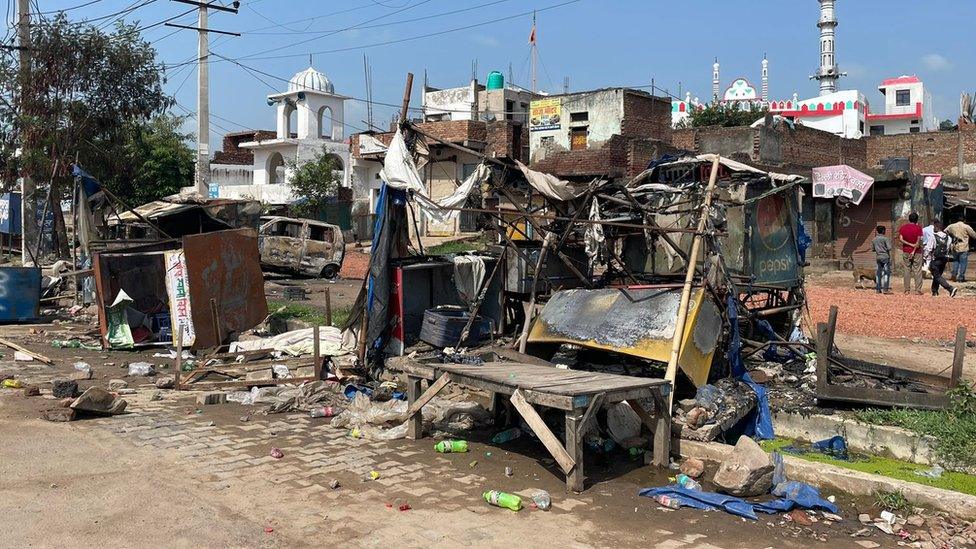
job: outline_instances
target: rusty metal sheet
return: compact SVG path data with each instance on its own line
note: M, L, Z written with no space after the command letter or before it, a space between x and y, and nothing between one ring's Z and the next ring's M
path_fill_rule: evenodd
M195 334L194 349L213 347L219 345L231 334L238 334L259 324L268 314L259 254L257 232L251 229L238 229L186 236L182 239L189 279L189 290L192 306L192 317Z
M629 288L607 288L594 290L567 290L554 293L533 325L528 338L528 342L572 343L595 349L601 349L662 362L668 362L676 326L681 293L680 289ZM693 289L689 311L679 356L678 365L697 386L706 383L715 351L722 331L722 319L718 306L699 289Z

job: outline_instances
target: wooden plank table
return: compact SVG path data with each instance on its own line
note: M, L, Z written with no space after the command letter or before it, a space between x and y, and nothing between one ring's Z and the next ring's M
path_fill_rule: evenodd
M580 492L584 486L583 457L583 440L597 411L605 405L626 401L642 420L642 425L654 434L653 463L665 467L669 464L671 434L671 416L668 410L667 398L671 390L671 383L663 379L642 378L604 373L558 369L550 366L513 362L490 362L478 365L423 363L407 358L387 362L388 368L405 374L408 391L408 438L422 438L422 408L450 382L488 391L496 404L505 395L565 472L568 489ZM565 444L561 443L544 422L533 406L543 406L565 411ZM642 399L652 399L655 405L652 415L638 402ZM422 391L423 380L430 382L426 391Z

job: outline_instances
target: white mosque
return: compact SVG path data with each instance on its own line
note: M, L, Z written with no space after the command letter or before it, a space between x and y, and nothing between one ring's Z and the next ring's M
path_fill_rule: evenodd
M287 185L291 170L287 166L293 161L300 163L311 159L324 149L342 164L342 187L350 186L350 159L349 146L343 135L344 103L349 98L335 93L334 85L325 74L311 67L292 76L285 91L267 96L267 105L276 107L276 128L274 132L253 130L228 134L224 137L223 151L216 154L211 165L211 181L210 196L224 198L253 198L268 204L288 204L295 199Z

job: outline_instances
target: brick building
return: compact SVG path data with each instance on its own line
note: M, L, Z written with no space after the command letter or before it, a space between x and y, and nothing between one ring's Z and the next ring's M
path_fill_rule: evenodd
M526 125L516 120L498 120L486 121L462 119L421 122L416 124L421 131L447 142L458 145L490 157L526 161L528 154L528 138ZM355 134L351 136L354 200L353 218L363 220L361 234L369 234L368 220L375 211L375 203L381 183L380 172L387 147L395 132ZM419 172L426 182L429 196L435 200L452 194L460 181L470 175L481 161L480 156L455 149L428 138L423 139L429 151L429 160ZM476 215L463 212L456 221L448 223L437 223L432 220L423 220L421 228L422 233L430 235L451 235L477 231L475 224ZM473 193L469 200L470 205L481 207L481 196Z
M677 150L672 147L671 104L669 99L655 96L643 91L625 88L609 88L597 90L549 96L533 102L530 109L529 134L531 166L535 169L569 179L585 180L597 177L628 178L640 173L654 157Z

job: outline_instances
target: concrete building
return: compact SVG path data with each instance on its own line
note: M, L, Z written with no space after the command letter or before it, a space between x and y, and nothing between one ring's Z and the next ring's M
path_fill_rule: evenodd
M467 86L443 89L425 86L423 96L423 122L457 120L511 120L526 124L530 102L540 95L514 85L505 83L503 75L496 70L488 74L487 85L480 84L477 80L472 80Z
M867 119L870 135L892 135L933 131L938 130L938 122L931 112L932 100L931 95L925 88L921 80L915 75L905 75L887 79L878 86L884 98L884 113L867 113Z
M603 176L626 177L635 175L644 169L650 160L670 150L672 113L671 100L638 90L625 88L607 88L592 91L555 95L532 102L529 126L529 144L531 165L535 169L567 178L586 179Z
M299 164L313 158L323 150L334 156L342 167L341 186L348 188L351 183L349 163L349 144L343 137L344 102L348 97L336 94L332 82L322 73L310 67L292 77L285 92L272 94L267 97L268 105L276 106L276 129L273 134L268 131L237 132L224 137L224 150L216 153L211 168L211 196L225 198L250 197L272 205L288 204L296 199L287 184L290 174L287 166L290 160ZM242 162L250 159L250 168Z

